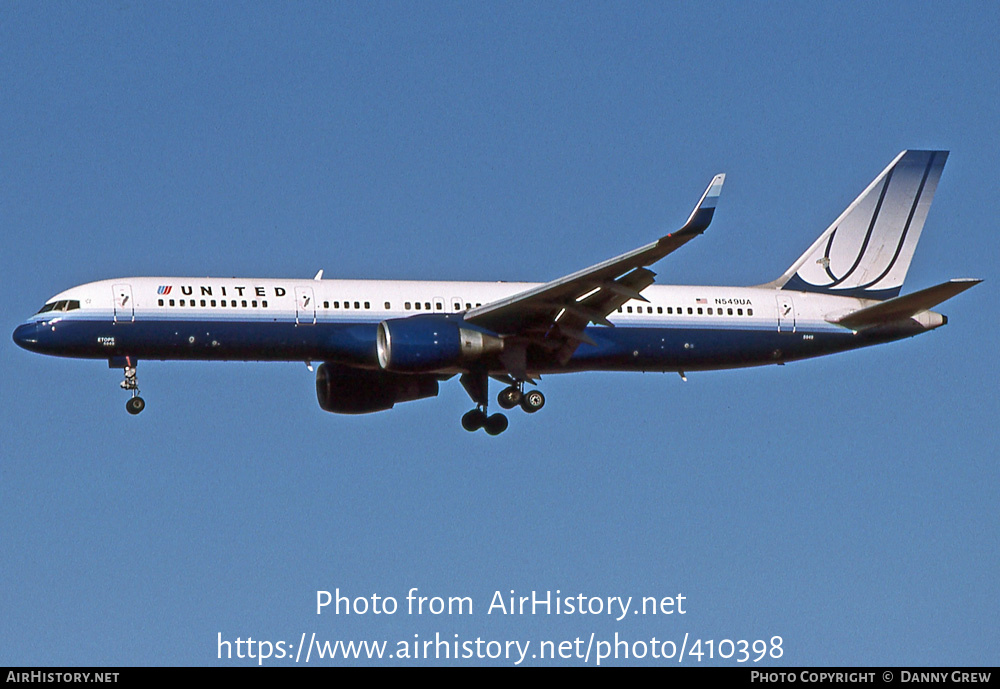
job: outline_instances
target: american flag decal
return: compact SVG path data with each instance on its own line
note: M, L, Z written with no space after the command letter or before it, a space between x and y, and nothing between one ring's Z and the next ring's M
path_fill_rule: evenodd
M166 295L170 293L172 288L173 287L169 285L165 286L158 286L158 294L162 295Z
M707 304L707 299L703 298L699 298L695 300L697 304Z

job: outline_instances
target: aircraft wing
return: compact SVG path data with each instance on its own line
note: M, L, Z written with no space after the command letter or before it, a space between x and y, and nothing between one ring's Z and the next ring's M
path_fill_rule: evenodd
M559 358L566 362L581 342L592 342L582 331L590 323L612 326L606 317L627 301L634 299L644 300L640 292L653 283L655 274L646 267L661 259L706 230L712 219L725 176L721 174L715 176L683 227L647 245L513 296L469 310L465 317L466 321L505 336L522 336L528 340L559 351Z

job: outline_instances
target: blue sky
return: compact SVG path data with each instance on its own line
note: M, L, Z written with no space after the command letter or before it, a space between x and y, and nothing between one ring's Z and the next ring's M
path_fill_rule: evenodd
M583 374L545 379L547 406L537 415L512 414L510 430L498 438L463 432L458 419L472 405L456 381L443 385L440 397L360 418L325 414L316 403L312 376L302 364L140 363L146 412L126 415L119 373L102 363L49 358L1 347L0 540L0 663L20 665L216 664L217 635L298 642L302 633L324 639L521 639L714 639L784 638L782 664L997 664L1000 554L995 330L997 136L1000 100L997 3L854 3L486 4L474 3L5 3L0 9L0 209L3 324L8 333L52 294L78 283L129 275L311 277L511 280L549 280L638 246L680 225L714 173L728 173L711 230L656 266L659 283L755 285L778 276L901 149L940 148L952 151L904 289L920 289L957 276L987 280L943 307L949 326L912 340L788 366L690 375ZM686 596L686 615L627 618L486 615L495 590L595 596ZM476 612L467 617L314 615L316 591L338 588L352 596L471 596Z

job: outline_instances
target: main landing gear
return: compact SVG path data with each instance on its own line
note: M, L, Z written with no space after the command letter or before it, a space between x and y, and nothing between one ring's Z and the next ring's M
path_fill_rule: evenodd
M478 407L466 413L462 418L462 426L468 431L473 432L482 428L490 435L494 436L499 434L508 428L508 420L503 414L497 413L488 416L485 407Z
M488 375L483 372L462 374L461 381L466 390L477 406L462 417L462 426L468 431L473 432L482 428L490 435L497 435L508 429L508 420L503 414L497 413L489 415L487 410L488 398ZM498 404L504 409L511 409L519 405L525 412L533 413L544 407L545 397L539 390L524 391L524 381L518 381L500 391L497 398Z
M139 396L139 390L137 382L137 367L129 362L124 366L124 379L120 384L121 388L132 392L132 396L126 403L126 409L130 415L138 415L145 407L145 403L142 397Z
M525 383L519 382L502 390L498 395L498 404L505 409L511 409L519 405L526 413L533 413L541 409L545 403L545 397L539 390L532 390L525 393L523 389Z

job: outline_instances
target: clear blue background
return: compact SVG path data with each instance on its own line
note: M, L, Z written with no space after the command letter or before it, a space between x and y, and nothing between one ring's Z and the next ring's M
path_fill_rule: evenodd
M690 375L580 374L543 380L548 405L534 417L512 412L510 430L498 438L463 432L458 419L472 404L455 380L438 397L366 417L331 416L318 409L311 375L302 364L141 363L138 374L148 409L135 419L125 414L120 372L101 362L61 360L1 346L0 527L0 664L216 664L216 636L297 641L303 632L331 639L387 638L571 639L582 637L752 639L782 635L786 664L996 664L1000 658L996 309L1000 6L996 2L786 3L3 3L0 7L0 306L6 333L61 289L92 280L134 275L312 277L440 279L549 280L630 249L679 226L715 172L729 176L710 232L657 265L660 283L754 285L778 276L902 148L952 150L907 281L908 291L962 276L987 280L943 307L949 326L909 341L782 367ZM494 590L688 597L684 617L503 617L485 614ZM315 616L315 591L338 588L352 596L469 595L477 607L471 618Z

